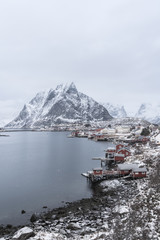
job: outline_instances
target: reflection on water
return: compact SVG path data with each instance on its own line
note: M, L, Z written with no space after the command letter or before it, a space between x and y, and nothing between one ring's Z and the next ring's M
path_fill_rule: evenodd
M12 132L8 138L0 138L0 162L1 166L0 171L0 224L5 224L9 223L14 224L20 224L25 223L33 212L38 212L43 211L43 206L47 206L50 208L61 206L63 202L68 202L91 196L92 192L90 185L87 183L86 179L81 176L81 173L99 166L99 161L92 161L91 158L97 156L104 156L104 151L109 143L103 142L99 143L83 138L67 138L67 132ZM27 212L22 216L21 211L23 209Z

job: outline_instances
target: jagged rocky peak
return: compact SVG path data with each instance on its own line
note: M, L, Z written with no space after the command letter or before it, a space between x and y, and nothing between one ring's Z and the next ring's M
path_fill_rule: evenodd
M43 101L44 98L46 93L45 91L41 92L36 94L36 95L29 103L33 105L39 102Z
M159 124L160 124L160 104L142 103L140 107L135 116L139 118L145 119L146 120L152 123Z
M113 104L112 104L108 102L109 103L102 103L102 104L108 111L111 116L115 118L123 118L127 117L127 114L125 109L124 106L123 106L116 104L117 105Z
M76 93L77 95L78 92L76 87L74 83L72 82L73 83L62 84L58 85L55 90L51 90L58 94L60 93L61 94L66 94L64 93L71 94L75 94Z
M26 103L24 107L20 113L17 118L7 125L7 127L21 128L40 127L45 127L45 126L49 127L56 123L69 123L81 121L81 122L86 121L103 121L108 120L112 118L106 109L102 105L98 103L90 97L89 97L84 94L79 92L73 82L69 84L61 84L56 87L55 90L51 89L49 91L38 93L27 105Z
M139 108L137 113L135 114L137 115L141 115L145 113L147 108L150 108L151 106L152 105L148 103L145 103L141 104L140 108Z

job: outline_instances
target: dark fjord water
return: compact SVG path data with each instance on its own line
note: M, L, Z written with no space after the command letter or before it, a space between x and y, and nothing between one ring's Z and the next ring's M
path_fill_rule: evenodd
M90 170L94 167L100 167L100 161L92 161L91 158L97 156L104 156L104 151L110 143L102 142L96 142L83 138L67 138L67 132L11 132L9 137L0 137L0 218L0 224L11 224L15 225L19 224L23 224L30 219L31 214L35 212L43 212L43 206L47 206L51 209L63 205L63 202L78 200L92 196L92 190L85 178L81 176L81 173ZM21 214L22 209L26 210L26 214Z

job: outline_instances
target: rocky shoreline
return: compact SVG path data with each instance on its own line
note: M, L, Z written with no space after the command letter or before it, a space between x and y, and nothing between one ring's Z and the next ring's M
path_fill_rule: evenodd
M131 184L129 181L120 180L119 182L124 182L118 188L117 190L113 189L108 190L107 194L103 191L102 187L98 184L94 184L94 193L93 197L65 204L67 206L57 208L50 211L42 215L37 216L32 214L32 223L26 226L33 229L34 233L41 231L53 231L59 235L62 235L60 239L77 239L76 236L78 235L82 237L88 234L91 234L97 231L104 231L107 229L104 225L106 219L111 218L112 210L116 205L117 201L119 200L119 196L120 192L124 193L124 198L128 196L125 195L126 193L128 195L128 191L124 191L123 187L127 188L132 186L133 190L137 184L133 180ZM14 233L19 229L23 228L24 226L13 227L9 225L5 227L1 227L0 232L0 236L6 239L12 239Z
M136 158L145 163L148 169L148 174L147 178L134 180L117 179L104 181L94 185L94 192L93 197L70 203L67 203L66 206L54 209L40 216L32 216L32 223L27 226L12 227L10 226L0 228L0 240L17 239L21 240L26 239L33 240L76 239L96 240L100 239L113 240L135 240L140 239L150 240L154 239L156 240L160 239L160 168L159 164L160 156L160 149L152 149L147 147L143 149L143 153L135 157L131 157L128 161L132 161Z
M123 180L111 180L111 182L116 182L117 184L113 187L108 189L108 186L104 192L104 188L100 184L96 184L94 187L95 192L92 198L84 199L75 202L67 203L66 206L57 208L50 211L40 216L32 217L32 223L26 226L33 230L34 235L40 234L44 231L47 235L45 239L50 235L52 235L53 239L78 239L78 237L83 239L90 239L91 235L95 235L96 238L100 233L100 238L96 239L114 239L109 237L106 233L112 227L114 218L115 219L117 214L116 209L117 203L122 203L126 201L126 199L135 193L137 189L137 181L128 181L121 179ZM8 226L2 229L4 230L0 232L0 236L6 239L12 239L14 234L18 229L21 229L25 226L11 227ZM124 216L129 213L128 212L127 208L123 207L123 211L119 214ZM14 238L17 239L27 239L25 238ZM32 239L38 239L37 237Z

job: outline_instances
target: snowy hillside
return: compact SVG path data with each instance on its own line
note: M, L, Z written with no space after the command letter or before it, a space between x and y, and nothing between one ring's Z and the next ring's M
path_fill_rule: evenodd
M136 115L136 117L141 118L153 123L159 124L160 122L160 103L159 105L155 105L148 103L143 103L140 107Z
M78 92L74 83L63 85L58 85L55 90L51 89L49 91L45 92L38 93L28 104L25 104L22 110L16 119L15 119L5 127L16 128L44 127L46 126L49 127L53 124L78 122L79 121L104 121L108 120L112 118L106 109L101 105L95 101L91 98L82 93Z
M115 118L123 118L127 117L127 114L125 110L124 106L118 105L114 105L110 103L102 103L102 104L108 111L111 116Z

